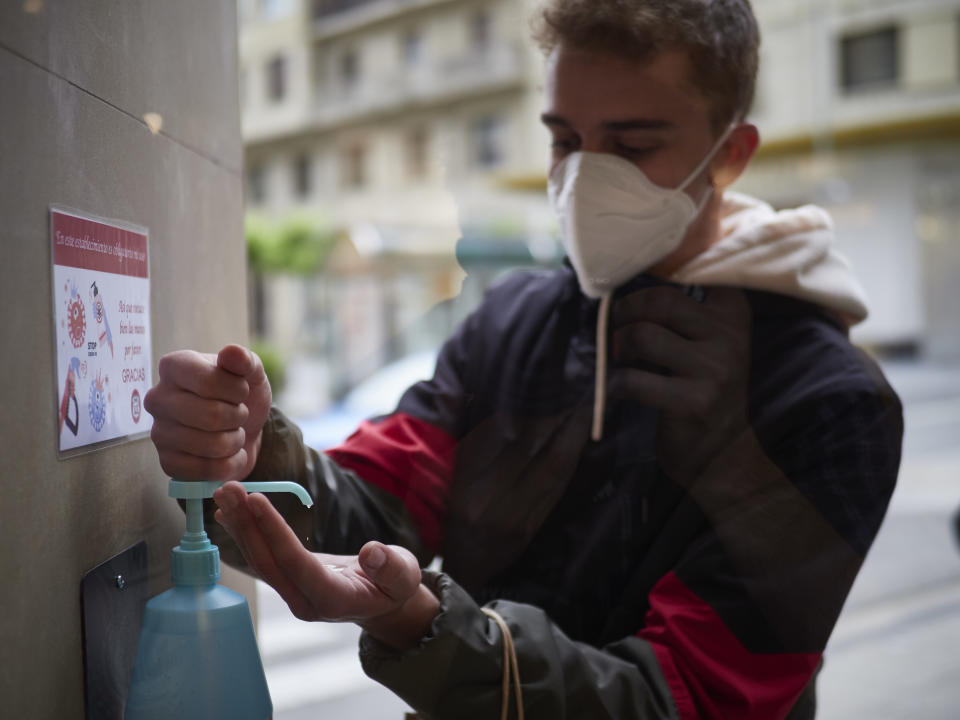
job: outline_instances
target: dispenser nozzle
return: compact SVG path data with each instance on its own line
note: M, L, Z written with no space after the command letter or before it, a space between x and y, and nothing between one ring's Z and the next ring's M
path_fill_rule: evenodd
M169 497L186 500L211 498L216 490L220 488L224 483L211 481L179 481L172 478L169 483ZM306 507L311 507L313 503L312 499L304 487L296 483L290 482L243 482L242 484L248 492L289 492L295 494Z

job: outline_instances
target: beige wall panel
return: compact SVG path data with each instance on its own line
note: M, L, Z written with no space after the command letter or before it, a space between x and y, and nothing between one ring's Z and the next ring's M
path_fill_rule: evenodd
M954 85L958 78L958 23L956 19L950 15L938 17L918 19L905 26L903 40L903 56L901 63L905 85L912 89L927 89Z
M163 132L234 170L241 166L241 150L236 141L239 128L236 70L236 0L165 0L159 3L148 0L85 0L81 2L58 0L10 0L0 12L0 44L138 118L149 112L159 113L164 119ZM40 11L27 13L26 7Z
M121 29L102 27L97 47L117 46L114 67L85 67L81 57L68 61L54 42L76 46L81 33L96 33L92 22L70 23L26 39L42 48L68 77L93 79L99 93L136 109L118 109L10 51L0 48L0 258L0 281L6 320L0 333L8 350L1 384L4 407L0 420L3 496L0 502L0 689L6 718L83 718L83 698L79 583L83 573L134 542L146 538L150 549L151 596L169 585L169 551L183 529L183 515L166 494L166 483L151 442L145 439L61 461L56 458L56 408L59 389L55 387L48 206L55 203L149 227L154 379L159 355L182 346L213 350L226 342L245 340L246 316L240 175L228 167L239 158L239 137L232 106L214 109L209 98L201 102L195 88L210 87L212 97L236 83L234 65L180 66L181 94L166 87L168 71L156 66L178 54L197 59L212 51L208 48L193 53L189 48L221 37L230 49L232 29L220 30L217 23L233 20L232 3L223 3L215 18L198 3L195 18L184 17L180 32L171 14L153 30L167 37L152 42L153 64L134 58L128 45L147 29L134 27L135 5L145 26L157 18L149 3L119 4L103 18L127 18ZM135 116L151 94L170 104L165 115L175 136L153 136ZM178 129L217 156L216 161L178 141ZM8 10L0 12L1 33L9 40ZM210 38L193 37L205 25ZM217 132L213 114L225 123ZM120 75L131 75L125 90Z

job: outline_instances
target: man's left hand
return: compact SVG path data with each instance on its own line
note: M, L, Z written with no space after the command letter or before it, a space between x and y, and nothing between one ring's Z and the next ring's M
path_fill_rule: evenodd
M312 553L304 547L283 518L262 494L247 494L241 483L228 482L213 494L218 507L215 517L227 530L242 552L250 568L277 591L297 618L308 621L355 622L389 645L402 650L415 644L427 631L439 608L437 600L421 582L421 571L414 555L404 548L372 541L363 546L358 555L347 556Z
M662 470L673 480L688 487L716 455L747 429L747 392L750 358L751 310L742 292L731 288L709 288L704 302L698 302L676 287L657 286L632 293L615 303L613 314L615 368L609 390L614 397L626 397L661 410L657 441L657 456Z

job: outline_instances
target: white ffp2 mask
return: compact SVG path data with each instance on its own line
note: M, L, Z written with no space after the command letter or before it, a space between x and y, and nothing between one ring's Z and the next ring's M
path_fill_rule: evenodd
M678 188L672 189L656 185L634 164L616 155L575 151L562 160L550 175L548 189L550 203L559 221L562 241L585 295L592 298L602 297L666 257L680 245L688 229L705 206L712 188L697 205L683 190L700 174L732 132L732 125L720 138L705 158Z

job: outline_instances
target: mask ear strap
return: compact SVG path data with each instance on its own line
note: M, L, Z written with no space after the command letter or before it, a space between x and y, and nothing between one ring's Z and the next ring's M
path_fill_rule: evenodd
M729 138L733 131L737 127L736 123L731 123L706 156L681 185L677 189L679 192L685 190L700 174L709 164L714 158L716 154L723 145ZM698 207L701 209L705 201ZM709 194L705 197L709 198Z

